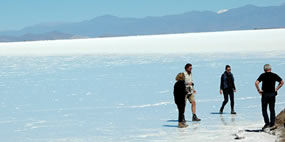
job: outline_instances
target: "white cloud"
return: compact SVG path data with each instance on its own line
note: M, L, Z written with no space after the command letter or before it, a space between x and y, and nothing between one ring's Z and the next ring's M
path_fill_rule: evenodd
M219 10L217 13L217 14L221 14L227 12L229 10L227 9L221 9L223 10Z

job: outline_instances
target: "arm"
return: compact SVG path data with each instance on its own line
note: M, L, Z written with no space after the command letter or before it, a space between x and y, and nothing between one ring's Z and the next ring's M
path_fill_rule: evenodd
M282 79L279 83L279 84L276 89L275 91L277 92L282 86L283 86L284 82Z
M193 77L191 76L193 76L191 72L190 74L190 78L191 82L188 83L188 85L193 86Z
M184 86L183 84L182 89L184 90L183 94L184 92L184 95L188 94L188 92L186 88L186 84L184 82Z
M263 91L261 89L260 91L259 84L261 82L257 80L255 83L255 85L259 94L262 96Z
M220 86L220 93L222 96L224 85L223 75L222 74L221 79L220 83L221 81Z
M193 93L196 94L197 93L195 89L194 90L194 85L193 81L194 83L192 76L193 76L191 72L191 80L192 80L189 84L191 87L192 85Z
M236 89L234 81L234 76L233 79L233 87L235 93L236 91Z

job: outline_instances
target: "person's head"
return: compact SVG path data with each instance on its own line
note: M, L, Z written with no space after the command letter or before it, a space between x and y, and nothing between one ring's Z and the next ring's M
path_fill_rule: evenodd
M185 79L184 73L178 73L176 77L176 81L184 81Z
M185 69L187 72L191 72L192 70L192 64L188 63L185 65Z
M231 68L230 65L226 65L225 69L227 72L231 72Z
M272 68L270 64L265 64L264 67L264 71L267 72L271 72Z

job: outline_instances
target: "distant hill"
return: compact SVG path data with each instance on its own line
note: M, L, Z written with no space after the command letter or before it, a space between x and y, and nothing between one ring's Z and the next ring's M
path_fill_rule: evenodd
M46 40L51 40L62 39L66 39L83 38L81 37L70 34L63 33L54 31L52 32L51 32L39 34L30 33L19 36L0 36L0 41L3 42L7 42L24 41L29 41Z
M107 15L76 23L66 23L38 25L25 28L19 31L12 31L0 32L0 42L11 41L40 40L65 39L87 37L102 37L125 36L141 35L164 34L180 33L203 32L238 30L260 29L269 28L285 28L285 4L280 6L260 7L249 5L243 7L216 12L206 11L194 11L176 15L171 15L159 17L131 18L123 18Z

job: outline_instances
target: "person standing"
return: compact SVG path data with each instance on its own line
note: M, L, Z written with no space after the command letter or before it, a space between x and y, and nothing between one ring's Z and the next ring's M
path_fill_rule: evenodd
M264 120L265 124L262 129L268 128L274 126L275 122L275 103L278 90L283 86L284 82L278 75L272 72L272 68L270 64L265 64L264 67L264 72L266 73L263 73L260 75L255 83L255 85L259 94L261 95L262 113ZM270 122L269 120L267 112L267 107L269 104L270 116ZM259 83L262 82L262 86L261 90L259 87ZM276 81L277 82L279 82L278 86L275 88Z
M189 63L185 65L185 70L184 74L185 78L186 91L187 91L186 99L190 102L192 106L191 107L193 116L192 117L192 121L200 121L202 120L198 118L196 114L196 103L195 98L196 90L194 89L194 85L192 77L192 64Z
M185 97L186 95L185 80L184 73L179 73L176 77L176 81L177 81L174 86L174 99L176 106L177 104L178 112L178 128L184 128L189 126L186 123L184 114L185 110L186 101Z
M220 90L220 94L222 95L223 93L224 97L224 100L220 109L220 114L222 114L225 106L227 104L228 100L228 95L230 98L231 110L231 114L236 114L236 112L234 110L234 92L236 92L236 89L234 81L234 77L232 73L231 72L231 67L228 65L226 65L225 70L221 77Z

